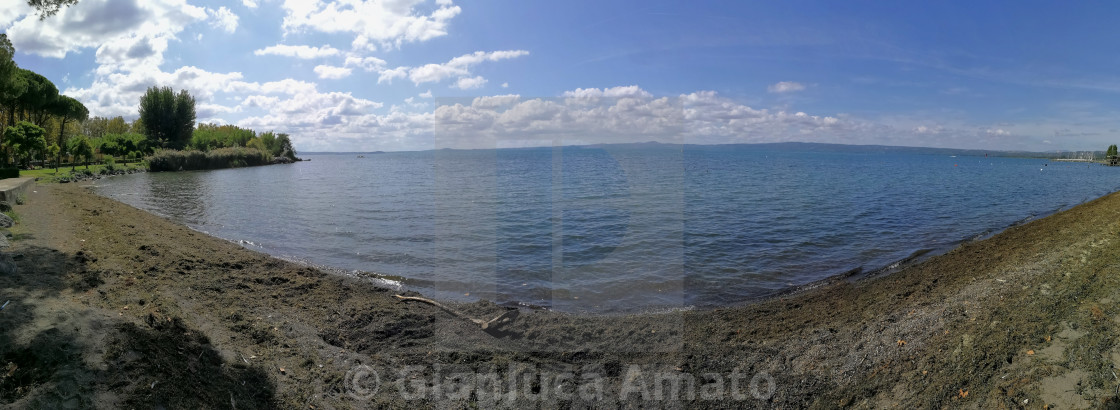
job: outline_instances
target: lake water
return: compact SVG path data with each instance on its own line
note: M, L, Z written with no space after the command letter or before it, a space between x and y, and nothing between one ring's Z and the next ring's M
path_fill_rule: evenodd
M1066 208L1120 189L1120 168L1013 158L957 157L876 152L808 152L752 146L702 146L650 145L416 152L373 154L305 155L312 161L288 165L196 172L134 174L96 181L99 193L203 231L273 255L324 266L383 275L409 289L442 298L525 303L566 311L613 312L737 304L861 267L873 271L923 250L942 249L988 235L1018 222Z

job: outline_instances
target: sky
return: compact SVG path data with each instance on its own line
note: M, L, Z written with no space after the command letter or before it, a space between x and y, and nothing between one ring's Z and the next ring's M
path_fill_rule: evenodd
M648 0L639 1L271 0L83 0L43 21L23 0L0 0L0 27L16 48L15 62L52 80L62 92L83 102L94 116L136 118L139 98L150 85L186 89L197 98L198 123L216 123L288 133L298 151L383 151L559 145L650 141L704 144L780 142L786 141L1039 151L1103 149L1120 141L1120 27L1114 23L1120 5L1109 2L946 2L724 1L696 2Z

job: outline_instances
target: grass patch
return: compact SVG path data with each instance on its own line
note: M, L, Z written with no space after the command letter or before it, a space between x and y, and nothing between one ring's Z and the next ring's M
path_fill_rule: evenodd
M86 166L80 166L72 170L70 166L60 167L56 173L55 168L45 168L30 170L21 170L21 177L27 177L38 178L42 182L59 182L63 180L71 180L78 175L86 174L87 170ZM118 164L107 165L105 164L89 165L88 169L88 173L94 175L101 175L113 170L122 170L145 169L144 164L139 162L126 165Z

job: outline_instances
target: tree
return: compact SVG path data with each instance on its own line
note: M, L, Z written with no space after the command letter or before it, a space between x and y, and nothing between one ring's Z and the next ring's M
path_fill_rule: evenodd
M49 80L40 74L24 69L19 69L18 75L25 83L26 89L17 99L18 109L24 113L22 119L30 121L40 126L44 125L50 113L50 109L55 103L59 96L57 87Z
M144 127L147 137L165 147L177 149L181 149L189 144L194 128L196 116L195 109L195 99L186 90L182 90L176 95L170 87L153 87L149 88L141 98L139 107L140 119Z
M266 155L270 155L269 151L262 140L259 138L252 138L246 145L247 148L253 148L258 150L262 153Z
M129 128L126 132L143 135L146 135L146 130L143 123L140 118L135 119L129 126Z
M0 33L0 84L7 85L7 81L9 81L16 71L18 67L13 60L15 50L12 44L8 39L6 34Z
M7 112L3 113L10 115L14 114L14 102L16 98L24 92L24 87L18 87L22 84L16 76L18 68L13 59L15 50L5 34L0 34L0 103Z
M268 131L263 133L258 136L261 141L266 148L266 152L271 156L275 156L279 155L275 152L279 151L278 145L276 141L276 136L272 131Z
M58 172L60 164L61 158L61 149L58 144L51 144L47 149L48 156L51 157L56 158L55 169L56 173Z
M292 145L288 134L280 133L276 139L276 143L278 147L279 153L274 155L286 157L293 160L297 160L295 151Z
M111 118L106 122L104 131L108 134L124 134L129 132L130 130L129 126L122 116L116 116L118 117Z
M79 136L70 140L68 146L68 151L75 159L79 158L83 158L86 163L87 170L89 166L88 162L93 156L93 148L88 138L84 136ZM72 170L76 168L76 162L72 162Z
M53 112L60 120L59 134L56 145L61 146L65 145L65 127L68 120L85 121L88 117L88 109L79 101L73 98L63 95L58 98L53 105ZM61 161L61 150L54 154L56 157L56 164Z
M14 125L16 102L26 89L25 83L17 74L19 69L13 59L15 49L5 34L0 34L0 110L0 138L9 125ZM5 166L7 162L7 155L3 155ZM0 146L4 146L3 141L0 139Z
M60 11L62 7L76 4L79 0L28 0L27 4L35 8L39 12L41 20L54 15Z
M1106 153L1106 157L1116 157L1118 154L1118 146L1114 144L1108 147Z
M25 167L28 166L31 158L35 153L44 151L46 146L45 131L40 127L36 125L25 121L21 121L16 126L10 127L5 131L4 136L6 141L12 149L16 150L17 160L17 164L21 159Z

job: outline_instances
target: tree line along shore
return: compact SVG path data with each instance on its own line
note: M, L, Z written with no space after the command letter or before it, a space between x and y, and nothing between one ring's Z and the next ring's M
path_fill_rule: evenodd
M12 59L15 50L5 34L0 34L0 178L18 176L20 170L55 168L50 176L64 180L77 174L76 166L100 165L99 169L112 172L132 167L156 171L177 171L252 166L299 161L289 135L270 131L263 132L222 124L196 124L195 98L185 89L177 93L170 87L151 86L139 100L137 118L129 123L123 116L90 118L88 109L77 99L59 93L57 86L43 75L19 67Z

